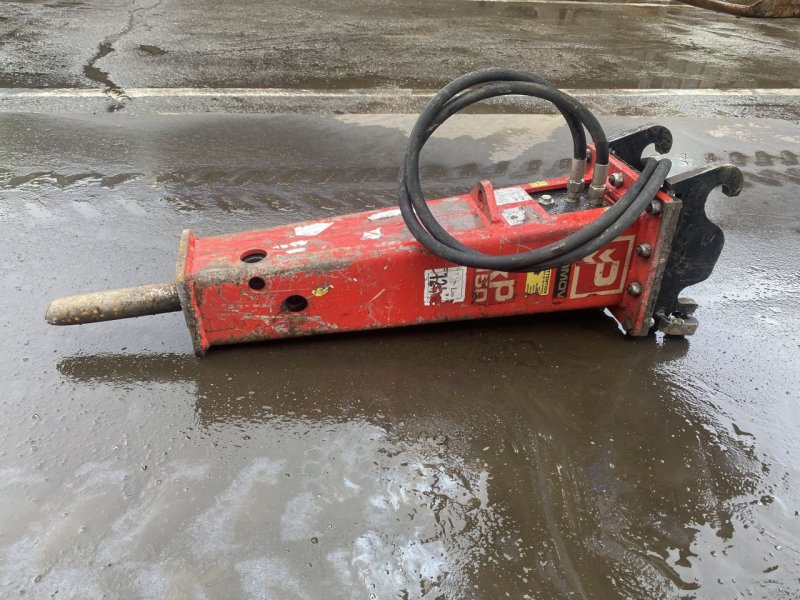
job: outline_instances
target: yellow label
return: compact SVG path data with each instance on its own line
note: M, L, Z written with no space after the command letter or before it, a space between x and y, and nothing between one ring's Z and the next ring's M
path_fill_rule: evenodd
M547 270L537 273L531 272L527 273L525 285L525 295L547 295L550 291L550 285L552 270Z
M543 187L548 185L548 182L543 180L539 180L541 181L536 181L529 183L530 186L535 187Z
M321 297L328 293L333 287L333 285L328 285L325 287L320 287L313 289L311 293L315 296L317 297Z

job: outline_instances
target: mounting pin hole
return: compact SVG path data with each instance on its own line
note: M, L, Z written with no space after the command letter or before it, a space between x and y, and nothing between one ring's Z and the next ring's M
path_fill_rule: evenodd
M263 250L257 249L253 249L255 250L250 250L241 255L240 260L246 263L256 263L261 261L267 256L267 252Z
M307 308L308 304L308 300L304 297L300 295L292 295L285 299L283 304L286 309L291 312L298 312L302 311Z
M260 290L264 289L266 284L264 279L260 277L252 277L248 282L249 287L254 290Z

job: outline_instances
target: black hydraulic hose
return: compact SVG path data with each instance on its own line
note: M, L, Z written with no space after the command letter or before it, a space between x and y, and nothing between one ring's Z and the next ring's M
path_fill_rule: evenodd
M526 95L544 98L552 102L561 110L579 120L589 131L595 144L597 156L596 163L608 165L608 144L601 126L594 116L577 101L551 86L521 81L493 81L498 72L507 73L503 70L489 69L468 74L450 83L434 96L422 112L411 134L405 162L405 176L407 185L401 187L400 207L410 203L422 227L416 229L420 234L417 238L423 245L434 244L434 239L464 255L459 259L444 257L455 262L477 259L477 253L448 234L434 218L424 199L418 173L419 154L435 125L451 114L448 105L452 97L477 83L487 84L466 94L466 100L456 99L453 107L462 108L481 99L512 94ZM493 261L499 266L489 268L518 270L541 260L551 258L546 252L538 250L506 257L514 266Z
M556 89L552 83L538 75L507 69L491 68L473 72L453 81L450 85L458 84L465 90L452 97L442 109L427 133L428 138L447 118L466 107L485 98L472 96L478 90L467 90L468 87L476 85L479 81L525 81ZM584 129L580 121L571 114L563 111L559 107L559 111L565 119L570 130L573 141L573 158L580 160L586 160L587 154L586 139ZM446 88L439 92L445 92Z
M648 159L640 175L625 195L599 217L583 228L549 245L521 253L498 256L481 253L463 244L442 228L429 209L423 195L419 178L419 153L428 139L445 120L460 110L480 100L510 94L539 97L551 101L566 119L573 137L574 157L579 160L586 158L584 126L588 130L595 144L596 164L607 165L609 152L605 134L596 118L577 100L559 91L548 82L537 76L504 69L483 69L458 78L440 90L424 108L411 134L400 180L399 204L406 224L417 240L431 252L455 264L506 271L536 271L573 262L601 248L632 224L651 201L662 185L671 165L669 161Z

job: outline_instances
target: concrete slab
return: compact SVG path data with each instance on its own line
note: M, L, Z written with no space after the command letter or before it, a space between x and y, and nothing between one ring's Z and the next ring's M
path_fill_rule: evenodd
M795 211L800 127L776 120L662 118L675 135L674 161L678 170L719 160L737 163L745 174L746 188L736 200L714 195L708 212L725 229L727 245L713 278L691 290L701 304L699 333L689 340L626 340L603 314L559 315L325 338L213 351L204 361L195 360L180 314L74 328L49 328L41 317L50 298L74 292L170 279L179 230L186 225L206 235L394 204L396 172L413 116L126 115L122 114L1 115L7 167L2 176L0 289L4 291L0 449L0 587L4 596L221 597L382 598L404 593L409 597L675 597L689 593L712 599L750 593L757 597L790 598L797 594L798 534L798 384L798 218ZM423 171L431 194L466 190L478 176L501 182L558 174L568 147L557 117L473 114L459 118L432 144ZM639 125L641 119L603 118L609 133Z
M663 0L591 1L292 2L180 0L17 0L0 3L0 294L4 309L0 315L0 596L36 598L610 598L796 598L800 593L800 495L798 491L800 312L798 185L800 181L800 31L796 21L739 20ZM216 234L395 204L397 172L414 115L434 90L457 74L490 64L532 70L553 79L596 110L609 134L653 121L673 129L675 171L720 161L742 168L746 184L740 197L711 196L708 213L725 231L727 245L712 277L690 291L700 304L701 329L691 340L627 340L603 314L579 313L351 335L217 350L198 362L179 314L74 328L49 328L42 318L49 299L66 294L171 279L180 229ZM511 100L454 119L427 148L422 175L430 195L460 193L481 177L508 184L561 173L568 146L564 129L546 106Z
M236 88L330 90L434 90L461 73L486 66L501 65L539 73L565 88L584 90L625 88L664 89L704 89L797 88L800 69L800 34L794 20L744 20L671 2L472 2L463 0L384 2L302 0L288 4L243 0L226 4L225 11L211 0L135 0L129 3L86 0L71 2L7 2L0 6L3 71L0 86L28 88L98 88L107 90L110 108L127 104L125 90L132 88Z

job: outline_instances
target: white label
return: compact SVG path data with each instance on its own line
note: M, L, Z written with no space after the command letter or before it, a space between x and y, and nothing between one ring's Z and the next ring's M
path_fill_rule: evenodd
M460 266L458 267L442 268L425 270L424 275L424 296L423 300L425 306L430 306L434 300L438 299L437 303L456 302L463 302L465 298L467 267Z
M362 240L375 240L380 239L383 235L380 227L369 231L365 231L362 236Z
M272 247L275 249L285 249L301 247L306 246L309 242L306 240L299 240L286 244L276 245Z
M510 226L514 226L522 224L525 222L525 211L522 206L504 210L500 213L504 219Z
M387 218L393 217L401 215L400 209L392 209L386 210L381 212L375 213L367 217L368 220L372 221Z
M302 236L315 236L319 234L328 228L333 224L331 223L312 223L312 224L300 226L295 227L295 235Z
M500 206L522 202L531 201L532 197L520 187L509 187L494 191L496 205Z

